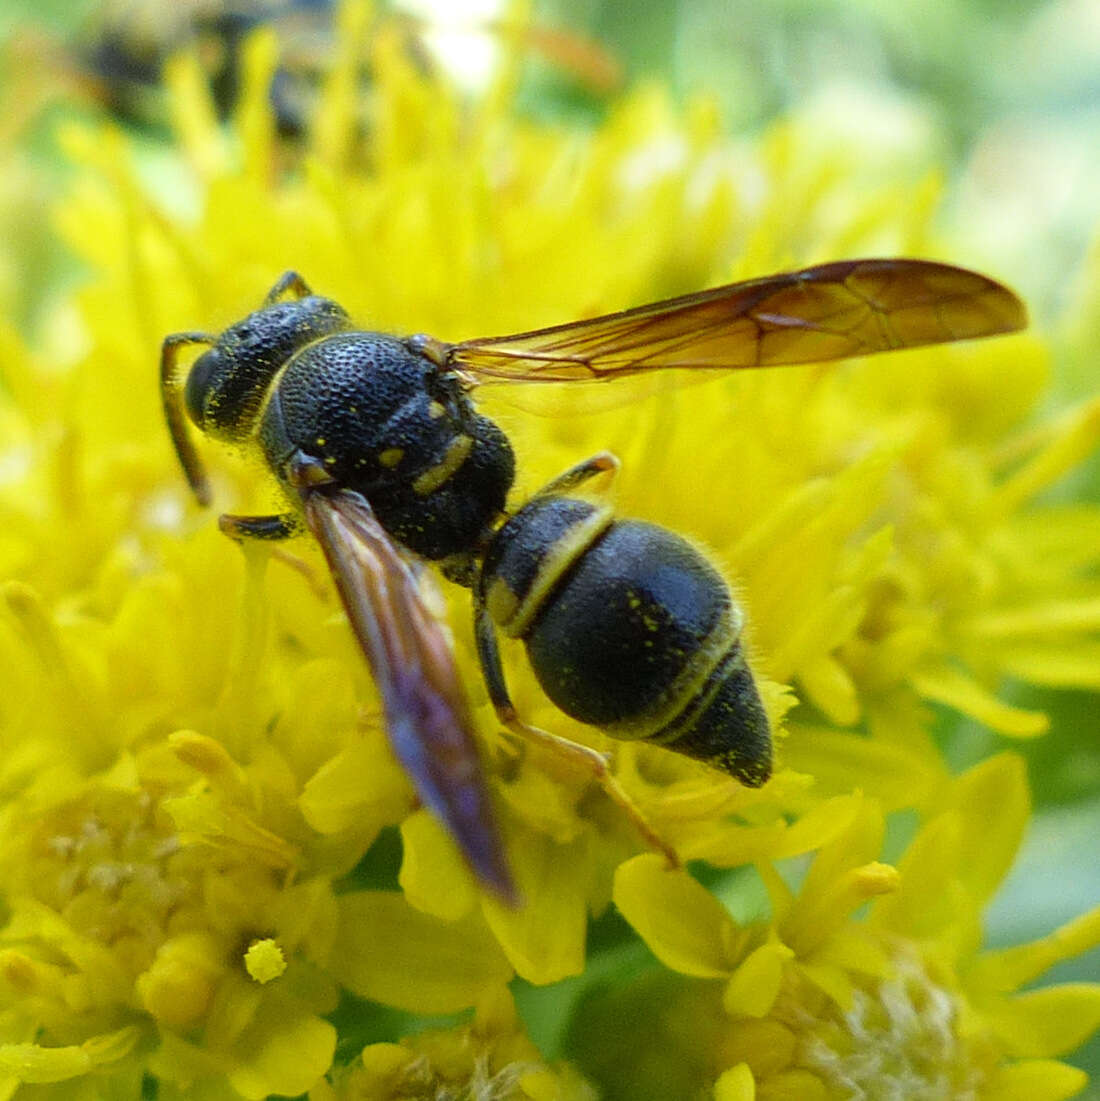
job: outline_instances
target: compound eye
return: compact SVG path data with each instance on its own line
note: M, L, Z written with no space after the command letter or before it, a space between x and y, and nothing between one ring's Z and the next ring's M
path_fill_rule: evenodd
M205 406L211 390L223 372L223 360L220 350L215 347L202 354L193 364L187 379L184 390L184 402L188 415L194 424L201 429L205 429Z

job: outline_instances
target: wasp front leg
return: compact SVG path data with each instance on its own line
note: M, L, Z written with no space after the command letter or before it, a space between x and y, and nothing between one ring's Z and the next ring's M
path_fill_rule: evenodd
M303 529L302 522L296 514L288 513L258 516L246 516L230 514L222 514L218 521L219 528L224 534L238 542L247 540L278 541L293 537L301 533Z
M664 855L670 868L682 866L677 853L655 830L634 801L617 780L610 768L608 757L594 749L531 725L521 720L509 695L492 620L482 600L475 595L475 630L476 646L483 676L498 719L507 730L538 745L562 760L589 773L614 803L619 806L648 846Z
M299 516L293 513L259 516L245 516L230 514L222 514L217 521L220 531L238 543L252 542L275 543L292 538L303 533L305 528ZM324 600L328 598L328 589L316 572L306 561L279 547L274 547L270 554L301 575L319 599Z
M210 486L200 458L188 432L183 402L183 389L178 367L179 352L186 347L196 345L214 345L218 339L215 334L190 331L171 334L162 342L160 366L160 384L163 408L172 441L186 478L199 504L207 506L211 499Z

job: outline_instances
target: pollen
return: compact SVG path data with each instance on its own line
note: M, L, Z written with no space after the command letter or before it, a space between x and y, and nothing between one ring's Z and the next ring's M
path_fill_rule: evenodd
M250 976L258 983L265 984L279 977L286 971L287 963L282 949L273 938L264 938L249 945L244 957L245 968Z

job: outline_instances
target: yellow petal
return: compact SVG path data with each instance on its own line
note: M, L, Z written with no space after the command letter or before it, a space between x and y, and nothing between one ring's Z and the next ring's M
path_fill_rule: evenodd
M278 59L278 39L272 27L262 27L246 37L241 48L241 90L235 114L244 152L245 172L262 186L272 161L275 124L274 114L270 108L270 93Z
M716 1081L713 1093L714 1101L755 1101L757 1096L755 1080L751 1071L746 1064L741 1063L723 1072Z
M1088 1084L1088 1075L1079 1068L1051 1060L1030 1060L1011 1064L996 1069L984 1085L982 1095L983 1101L1063 1101L1076 1095Z
M726 1034L720 1039L716 1053L717 1061L721 1064L745 1063L750 1067L756 1079L763 1080L789 1067L795 1057L800 1041L791 1027L771 1017L761 1019L745 1018L736 1022L732 1027L722 1030Z
M224 965L221 960L221 947L215 938L203 933L190 933L171 938L160 946L150 967L136 979L135 989L143 1007L157 1020L171 1028L183 1029L194 1025L208 1009Z
M213 176L224 163L226 152L225 139L218 124L216 108L212 100L209 85L203 74L196 55L183 52L165 64L165 78L172 90L169 102L172 108L174 130L185 147L193 166L204 176Z
M855 989L855 985L850 974L846 969L829 964L810 961L801 963L800 972L839 1007L842 1011L847 1011L852 1007Z
M808 1071L795 1069L782 1072L761 1085L757 1095L758 1101L827 1101L828 1093L824 1084L817 1076Z
M782 820L757 827L749 827L736 820L718 819L694 824L690 837L676 846L679 857L685 861L704 860L718 867L736 868L777 858L788 828Z
M27 1043L23 1044L0 1044L0 1080L11 1078L23 1083L48 1083L64 1081L88 1073L93 1065L88 1053L79 1045L48 1047Z
M418 909L447 921L460 919L473 908L478 894L473 879L452 839L430 812L423 808L405 819L401 826L403 853L399 882L409 902Z
M235 969L225 975L217 988L207 1014L204 1031L211 1048L229 1049L243 1035L253 1022L265 999L265 991L241 969Z
M985 1007L982 1016L1013 1055L1039 1057L1064 1054L1075 1049L1100 1026L1100 984L1074 983L1044 988L1002 1001L995 1008Z
M189 730L179 730L168 736L168 744L180 761L202 773L213 783L235 793L243 790L245 779L244 772L221 743L203 734Z
M962 917L962 905L966 901L956 879L960 847L961 822L955 812L940 814L917 834L899 863L900 881L897 891L875 900L871 913L872 924L915 939L933 938Z
M311 1088L307 1095L308 1101L341 1101L340 1097L331 1082L326 1079L322 1079Z
M808 699L818 707L836 726L851 726L859 720L860 712L857 690L847 669L830 654L822 654L798 667L798 680Z
M944 771L938 759L932 761L918 748L856 733L847 733L816 726L792 724L790 734L783 747L783 761L788 767L813 776L817 782L817 790L824 793L851 791L855 777L862 792L881 800L885 810L921 804L935 786L944 780Z
M784 859L829 845L852 828L864 802L859 796L841 795L816 802L786 829L776 849L771 855L771 859Z
M794 892L772 862L757 864L757 872L763 882L769 898L774 925L780 928L795 910L796 900Z
M969 980L997 993L1008 993L1035 979L1057 963L1081 954L1100 944L1100 906L1065 924L1047 936L1028 943L983 953L976 961L968 976Z
M726 987L723 996L723 1007L729 1015L759 1018L767 1014L773 1006L781 986L785 967L794 954L787 946L774 940L754 950L738 965Z
M85 1075L97 1067L102 1068L128 1055L141 1037L143 1031L133 1025L115 1032L94 1036L80 1045L49 1047L29 1043L0 1045L0 1090L9 1097L19 1083L42 1084L58 1082Z
M354 827L366 837L368 843L382 826L399 821L408 810L411 799L410 787L402 771L386 748L381 735L363 737L342 750L320 767L305 785L298 803L307 822L321 833L330 834ZM363 783L363 776L370 776L370 783Z
M767 860L780 860L822 847L848 828L863 800L849 795L811 802L806 812L789 824L782 821L759 827L748 827L736 822L716 822L712 824L696 825L694 834L689 841L679 846L680 857L685 860L702 859L721 867L739 867Z
M413 1056L408 1048L396 1043L383 1042L369 1045L362 1050L360 1061L369 1073L372 1080L384 1081L390 1078L396 1078L408 1065Z
M582 845L564 846L536 833L524 831L516 834L509 851L514 854L513 869L523 906L513 910L488 897L482 901L485 918L511 964L522 977L536 984L553 982L584 971L587 924L587 905L583 879L574 870L584 859Z
M222 1056L200 1045L202 1041L198 1039L194 1042L183 1039L179 1034L166 1030L161 1032L157 1048L151 1052L148 1058L148 1068L150 1073L181 1090L189 1090L197 1080L216 1075L221 1076L224 1071Z
M864 923L851 923L846 927L838 930L806 961L804 965L827 965L846 972L854 972L884 980L891 974L892 964L890 956L873 933L869 933Z
M568 785L564 784L548 771L535 767L523 767L514 781L503 786L503 798L514 811L515 815L537 833L542 834L561 844L572 843L583 831L584 825L577 812L575 795Z
M331 882L327 877L319 876L313 879L301 881L282 891L271 914L271 928L278 930L280 944L291 951L300 948L314 958L326 958L330 950L338 918L336 900Z
M486 990L511 980L512 968L482 919L474 916L451 924L416 910L397 892L366 891L350 893L339 898L340 922L333 953L334 964L343 983L356 994L415 1013L452 1013L475 1004Z
M83 1042L82 1046L94 1064L103 1065L117 1061L130 1053L142 1036L143 1030L136 1026L129 1026L114 1032L94 1036Z
M334 54L328 64L323 92L323 108L318 113L313 141L317 159L327 165L343 164L354 136L357 111L356 81L359 75L361 62L360 53L371 6L366 0L352 0L338 6L339 33L335 35Z
M1005 671L1032 684L1063 688L1100 690L1100 644L1079 638L1062 643L1054 642L1044 644L1004 646L998 649L998 659Z
M1081 405L1063 418L1065 422L1049 444L1032 458L1017 472L1000 485L990 503L991 508L1006 514L1019 506L1080 462L1094 450L1100 437L1100 399L1095 399Z
M237 806L222 800L211 792L163 799L161 806L171 816L185 843L204 842L218 848L228 848L236 852L247 850L258 860L270 867L281 869L295 865L298 856L296 848L277 834L259 824L255 818Z
M328 1022L313 1015L294 1011L291 1006L270 1002L265 1005L235 1046L233 1066L228 1075L229 1081L238 1092L251 1101L260 1101L273 1095L297 1095L305 1092L318 1082L331 1065L336 1043L336 1029Z
M1016 856L1030 813L1030 799L1023 759L1012 753L1003 753L978 764L958 779L951 801L957 807L960 825L958 859L955 872L978 902L986 902L1002 882Z
M825 935L821 930L820 921L827 920L834 924L846 918L853 906L885 891L879 874L870 870L885 868L875 862L881 851L885 823L882 813L873 801L864 799L845 830L837 835L816 854L799 893L799 904L784 927L786 938L808 936L816 943ZM853 876L857 869L869 869L866 875ZM854 893L859 900L853 903L848 897Z
M952 668L939 667L923 669L911 675L910 681L922 697L948 706L1007 736L1029 738L1044 734L1049 727L1049 719L1042 713L1013 707L999 700L971 678Z
M1080 633L1085 634L1100 631L1100 598L1050 602L985 613L964 623L963 628L986 638L1008 640Z
M685 871L669 869L659 854L646 853L625 861L615 872L613 892L615 904L657 957L667 966L684 974L705 978L729 976L732 965L726 947L736 932L736 925L717 899Z

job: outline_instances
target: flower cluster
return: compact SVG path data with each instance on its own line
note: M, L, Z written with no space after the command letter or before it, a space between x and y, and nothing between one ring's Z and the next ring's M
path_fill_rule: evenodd
M514 109L517 51L482 95L461 96L407 48L406 29L347 3L310 135L287 147L267 105L276 41L261 32L246 43L235 117L221 126L196 60L177 58L166 76L176 139L168 150L142 150L108 123L62 128L71 183L52 220L85 276L50 303L43 337L0 323L3 614L0 618L0 888L0 1089L61 1097L124 1095L231 1097L580 1099L604 1097L1060 1099L1083 1087L1083 1073L1057 1061L1100 1025L1100 985L1078 984L1017 993L1054 964L1100 941L1096 911L1030 945L983 950L981 913L1012 862L1030 810L1021 759L1006 752L954 777L932 735L933 708L953 710L1011 738L1041 735L1048 720L1002 696L1003 680L1093 689L1100 634L1100 510L1043 495L1100 440L1100 402L1039 418L1050 350L1033 334L837 366L741 373L692 388L661 378L606 395L564 385L532 395L487 387L482 404L515 440L519 499L586 455L607 447L623 458L617 507L697 538L736 582L748 617L753 667L778 734L776 777L757 791L653 746L614 746L617 782L699 877L666 867L590 779L501 738L477 670L462 590L446 590L460 668L475 707L502 832L525 904L513 910L483 893L388 751L378 700L313 546L235 547L189 499L163 426L155 363L165 333L223 327L254 308L282 270L295 269L370 329L453 338L526 329L825 258L876 251L951 255L931 229L934 189L822 151L786 121L752 145L732 145L705 102L678 109L659 88L626 94L591 131L525 121ZM601 973L588 928L612 903L662 965L606 994L594 982L572 1011L567 1052L582 1068L549 1061L530 1038L508 992ZM271 512L271 479L248 455L211 454L217 505L234 512ZM506 653L514 699L527 721L609 752L608 740L551 709L518 656ZM907 847L884 864L883 822L903 810L919 823Z

